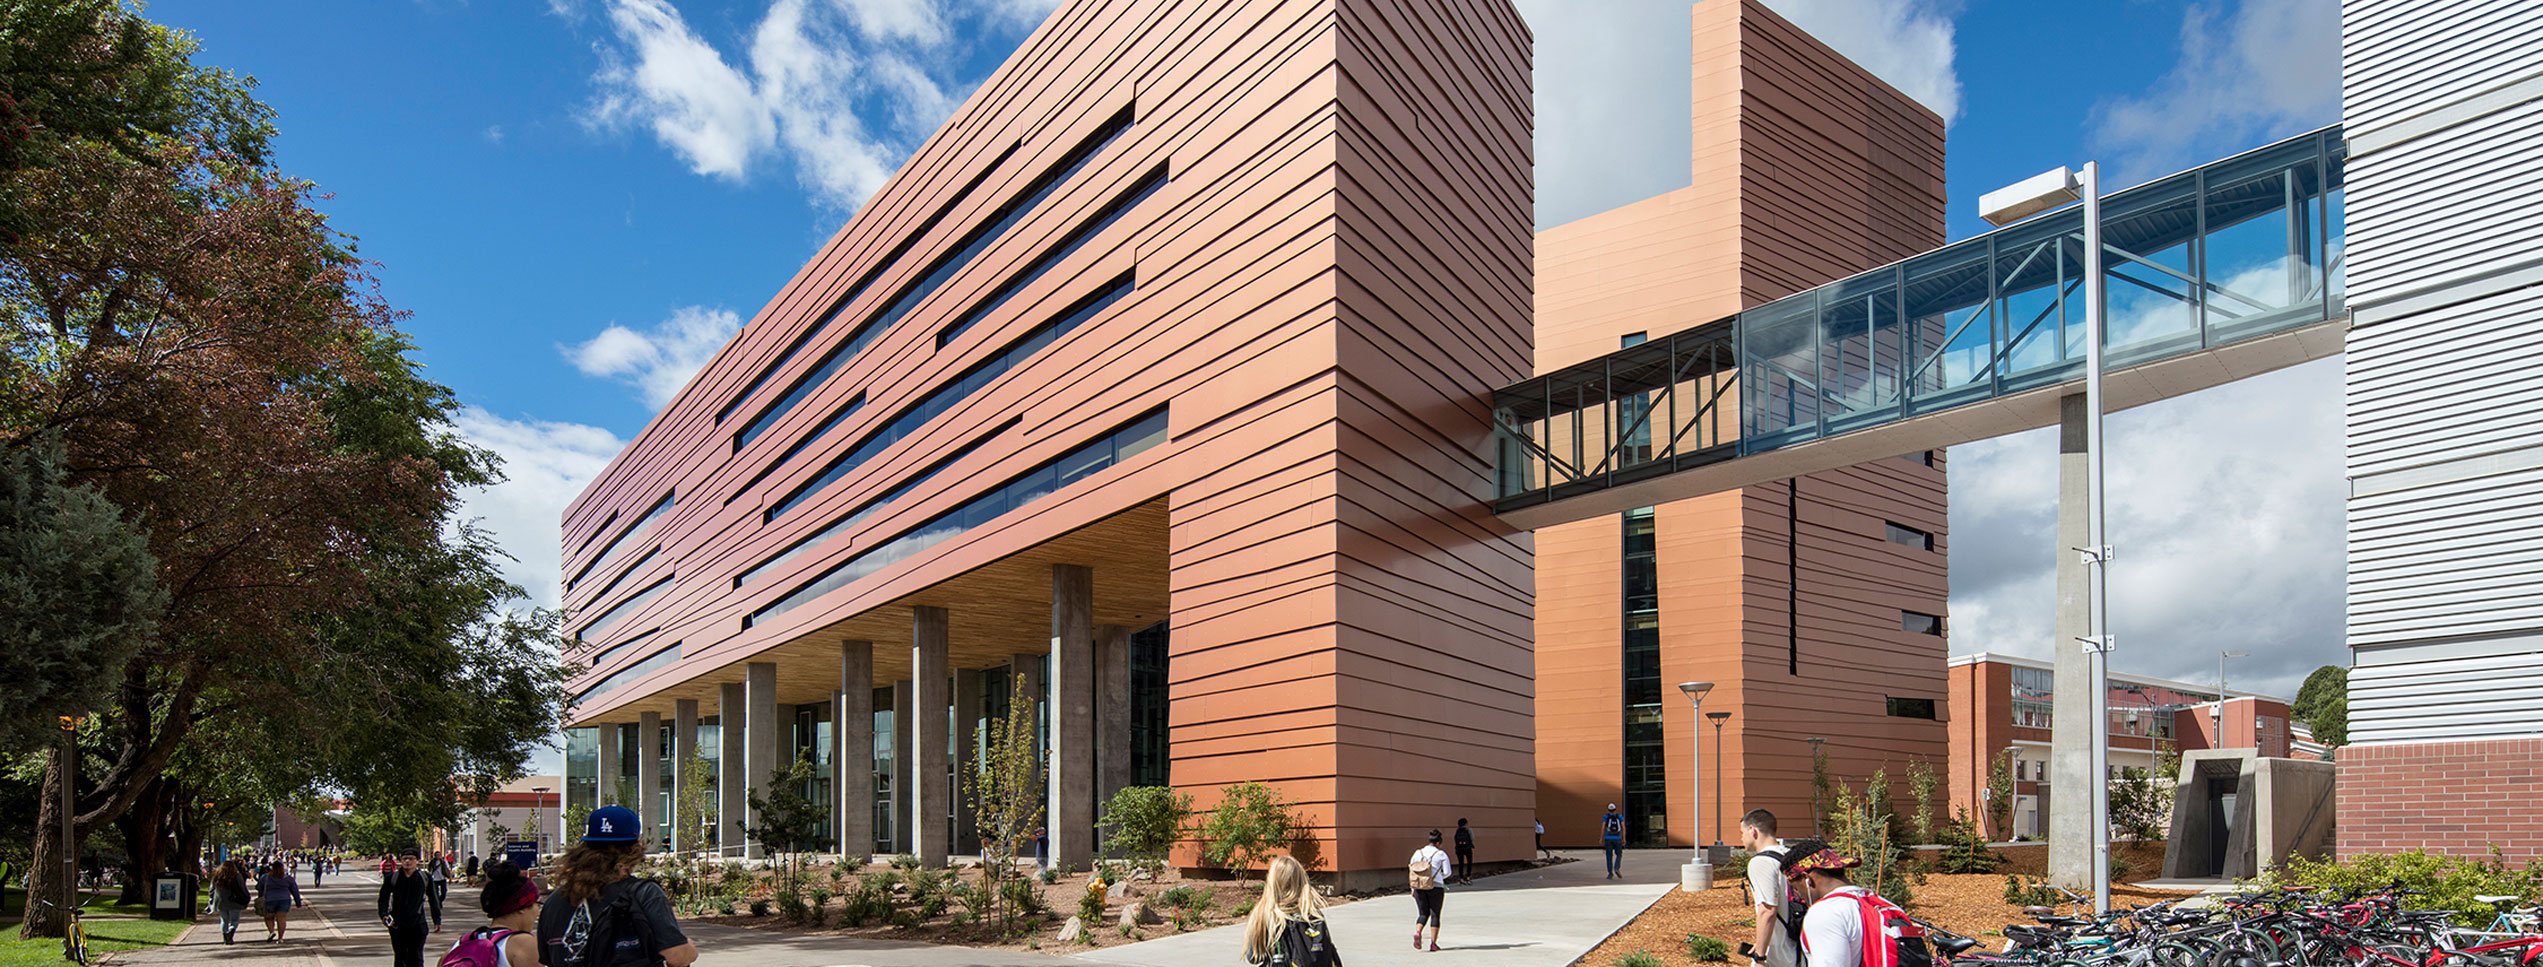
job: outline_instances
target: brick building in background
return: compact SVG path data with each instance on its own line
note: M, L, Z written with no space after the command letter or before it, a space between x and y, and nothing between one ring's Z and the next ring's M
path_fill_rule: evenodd
M1811 738L1824 739L1833 774L1858 782L1878 768L1899 776L1913 759L1942 765L1947 540L1943 456L1936 450L1536 531L1537 807L1552 845L1591 845L1605 803L1623 803L1636 846L1736 840L1735 815L1754 806L1804 818L1810 810ZM1754 0L1706 0L1693 6L1693 145L1690 186L1537 233L1535 372L1544 374L1932 248L1944 241L1944 121ZM1704 722L1702 775L1689 782L1695 721L1676 684L1693 679L1717 683L1704 709L1733 713L1719 728ZM1646 426L1569 430L1593 438L1651 432ZM1703 829L1695 829L1690 791L1702 788Z

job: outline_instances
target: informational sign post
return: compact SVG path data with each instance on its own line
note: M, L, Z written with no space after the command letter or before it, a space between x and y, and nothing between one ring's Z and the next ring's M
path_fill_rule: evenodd
M504 849L506 858L517 867L525 871L536 868L538 857L538 849L536 841L520 840L506 842Z

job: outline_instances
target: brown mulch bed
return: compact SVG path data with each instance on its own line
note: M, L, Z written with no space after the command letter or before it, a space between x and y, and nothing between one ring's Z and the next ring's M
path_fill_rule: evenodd
M1737 945L1753 938L1754 924L1737 878L1720 878L1712 890L1693 894L1673 890L1576 963L1591 967L1606 967L1630 952L1647 951L1669 966L1698 964L1685 951L1685 938L1692 932L1722 940L1737 963ZM1992 874L1927 874L1923 883L1914 885L1910 912L1947 930L1993 943L2005 924L2029 921L2018 906L2003 901L2007 874L2038 875L2046 861L2046 847L2017 846L1997 850L2007 859L2003 872ZM2162 844L2120 844L2118 855L2129 864L2128 882L2154 878L2159 873ZM2184 894L2121 884L2111 892L2116 907L2180 897ZM2071 906L2060 912L2076 912Z
M1261 893L1259 880L1185 878L1170 872L1163 880L1119 883L1107 890L1105 916L1074 949L1106 947L1237 922L1239 913ZM959 902L949 906L946 915L909 927L875 924L853 928L789 924L774 916L748 916L749 903L737 903L737 914L694 917L699 922L772 930L807 936L878 938L1015 951L1059 948L1058 934L1070 917L1075 916L1088 889L1088 875L1081 872L1041 887L1047 911L1017 941L1003 942L983 929L953 923L954 913L963 909ZM1210 901L1177 922L1176 912L1150 904L1165 922L1135 927L1127 936L1116 923L1128 903L1138 900L1152 901L1167 890L1188 886L1207 893ZM824 924L835 924L844 900L833 897L825 907ZM962 881L977 884L980 874L975 866L956 870ZM825 866L811 877L814 884L828 887ZM1328 904L1349 902L1349 894L1329 897ZM888 868L877 864L866 872L878 872Z

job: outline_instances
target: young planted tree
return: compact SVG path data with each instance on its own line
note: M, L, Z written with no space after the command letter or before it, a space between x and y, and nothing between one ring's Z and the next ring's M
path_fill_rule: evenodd
M999 935L1011 937L1033 894L1031 885L1014 867L1021 842L1042 822L1045 804L1041 795L1042 761L1035 753L1036 727L1030 701L1013 701L1004 718L987 721L983 748L966 780L966 795L975 805L975 821L982 848L982 905L987 916L996 919ZM1010 694L1025 695L1024 678L1017 676Z
M675 841L682 852L695 852L713 849L717 841L715 834L718 826L713 817L719 807L712 771L704 758L693 750L679 771L679 780L673 791L673 821L680 826Z
M1214 865L1242 874L1267 861L1277 850L1289 844L1297 824L1288 804L1268 785L1252 780L1227 787L1201 829L1204 859Z
M2015 805L2016 789L2013 774L2013 752L2009 749L1999 752L1991 763L1986 786L1985 808L1992 835L1999 841L2011 840L2010 819Z
M1193 811L1192 798L1169 787L1141 786L1121 788L1105 806L1100 824L1110 847L1157 875L1161 874L1174 843L1181 837Z
M828 806L804 793L819 775L808 752L800 752L787 768L772 771L766 796L752 790L746 797L757 823L746 825L736 818L734 826L747 836L761 844L775 858L776 884L781 902L789 902L789 915L800 919L800 912L791 905L801 902L802 855L828 847L830 840L823 832Z
M1924 845L1934 842L1935 801L1941 778L1925 759L1915 759L1909 763L1909 781L1914 811L1907 819L1908 830L1912 835L1913 845Z

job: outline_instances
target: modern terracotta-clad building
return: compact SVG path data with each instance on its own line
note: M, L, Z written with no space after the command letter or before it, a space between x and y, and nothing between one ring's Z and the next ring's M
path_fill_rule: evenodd
M1528 28L1504 0L1287 0L1233 5L1167 0L1075 0L1061 6L689 384L567 510L562 527L575 697L569 746L574 802L633 797L657 822L688 753L712 762L726 820L742 816L742 789L801 753L815 760L845 851L910 851L932 862L970 845L954 776L974 748L975 723L1019 700L1044 706L1054 860L1084 866L1098 799L1125 784L1172 783L1211 805L1224 783L1262 779L1298 806L1310 829L1300 847L1326 871L1393 877L1419 832L1469 817L1490 861L1524 857L1534 794L1531 540L1490 513L1490 390L1527 375L1531 362L1531 49Z
M1752 807L1773 809L1792 831L1809 829L1813 746L1825 749L1832 777L1859 783L1880 768L1899 776L1917 759L1942 768L1947 543L1943 454L1927 452L1537 530L1537 794L1550 845L1591 845L1605 804L1621 803L1634 845L1737 842L1736 817ZM1538 233L1535 372L1556 371L1940 245L1944 231L1944 120L1753 0L1708 0L1693 6L1693 145L1690 186ZM1731 717L1698 725L1677 684L1715 682L1703 709ZM1702 774L1689 781L1696 729L1702 728ZM1701 794L1704 826L1696 829L1692 796ZM1738 432L1724 402L1723 433Z

